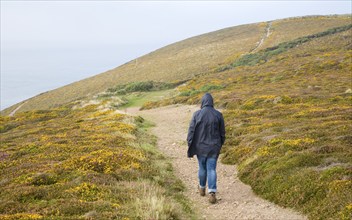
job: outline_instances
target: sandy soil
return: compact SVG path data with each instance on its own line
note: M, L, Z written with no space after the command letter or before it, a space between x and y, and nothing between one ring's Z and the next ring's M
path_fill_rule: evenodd
M140 115L148 120L152 121L157 125L152 128L152 133L158 137L158 146L163 153L170 158L174 167L176 174L184 183L187 189L185 193L193 203L201 219L212 219L216 220L229 219L233 220L238 219L261 219L306 219L306 217L292 210L283 208L258 197L252 192L251 187L241 182L237 177L237 173L236 166L224 165L219 162L217 167L218 183L218 191L217 195L218 201L216 204L210 204L207 197L202 197L198 194L197 187L198 183L197 176L198 166L196 158L190 159L187 158L187 148L186 139L189 122L193 113L200 108L195 106L174 105L156 109L141 111L135 108L127 109L125 112L136 115Z

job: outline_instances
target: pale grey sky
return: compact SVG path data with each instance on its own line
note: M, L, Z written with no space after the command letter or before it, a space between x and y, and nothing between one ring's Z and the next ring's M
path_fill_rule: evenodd
M1 0L1 46L6 48L11 47L21 48L26 47L85 47L103 45L136 45L153 44L160 46L184 39L193 36L231 26L295 16L351 13L351 1L213 1L5 1Z
M120 65L132 59L172 43L194 36L228 27L244 24L297 16L314 15L351 14L351 0L319 1L208 1L48 1L7 1L1 0L1 100L1 109L42 92L97 74Z

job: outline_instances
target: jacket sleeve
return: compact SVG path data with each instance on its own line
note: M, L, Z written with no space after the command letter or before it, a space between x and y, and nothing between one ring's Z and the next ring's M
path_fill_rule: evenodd
M196 113L194 113L192 117L192 119L189 126L187 138L188 147L191 147L192 143L195 130L196 124Z
M220 131L221 141L221 145L223 145L225 141L225 125L223 116L221 113L220 122Z

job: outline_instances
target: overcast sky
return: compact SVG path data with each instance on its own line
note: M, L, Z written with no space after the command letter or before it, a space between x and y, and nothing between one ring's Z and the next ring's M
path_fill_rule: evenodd
M351 0L319 1L183 1L56 1L43 0L31 1L1 0L1 34L0 38L1 48L1 109L38 94L105 71L118 66L130 60L172 43L194 36L228 27L244 24L297 16L314 15L351 14Z
M351 1L243 1L5 1L1 0L1 48L46 47L84 47L104 45L139 45L152 44L157 47L200 34L231 26L294 16L311 15L342 14L351 13Z

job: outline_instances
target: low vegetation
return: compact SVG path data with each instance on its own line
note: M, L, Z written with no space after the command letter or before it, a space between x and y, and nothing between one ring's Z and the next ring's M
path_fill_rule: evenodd
M308 215L310 219L352 219L352 135L352 92L351 88L352 50L351 28L340 31L327 31L324 36L314 37L302 43L300 39L280 45L291 45L291 42L301 42L293 47L288 47L283 51L272 56L265 62L258 62L252 65L241 65L222 72L212 73L189 81L186 85L178 87L180 95L176 97L150 104L144 107L179 103L198 104L204 92L189 93L189 91L200 91L211 84L224 88L220 90L211 90L216 102L216 106L223 109L227 130L227 140L222 152L222 162L229 164L238 164L240 180L252 186L255 193L282 206L295 208ZM243 56L241 63L251 62L251 56ZM267 50L257 52L264 54Z
M118 85L112 88L107 89L107 93L110 95L125 95L129 93L136 92L143 92L156 91L172 89L185 82L185 81L178 82L172 83L159 82L149 81L144 81L140 82L134 82L122 85Z
M168 83L176 81L188 80L207 72L223 67L232 63L240 56L247 53L253 49L258 43L265 32L266 32L267 22L261 22L259 23L236 26L193 37L164 47L122 65L116 68L87 79L44 93L32 98L24 105L20 108L19 112L40 109L48 109L89 96L94 96L118 84L125 85L133 82L152 81L164 82ZM351 24L351 18L348 14L347 16L313 16L285 19L272 21L270 32L270 36L264 42L260 49L264 49L269 47L273 47L283 42L288 42L297 38L314 34L336 27ZM1 112L2 115L7 115L19 105L15 105Z
M128 106L142 105L144 109L177 103L198 104L204 92L211 92L218 108L222 109L226 124L227 140L222 152L222 162L238 165L240 179L251 186L255 193L282 206L294 208L306 214L311 219L352 219L352 213L352 105L351 69L352 47L350 16L325 16L287 19L272 22L270 34L257 53L245 54L256 46L267 26L266 22L226 29L189 39L166 47L130 62L118 68L60 89L43 94L27 102L14 117L1 117L0 182L0 219L9 219L187 219L193 217L191 206L182 194L183 186L179 180L173 176L172 167L154 147L155 139L144 132L150 125L141 118L135 118L122 114L116 110ZM174 89L174 80L189 80ZM82 99L82 101L64 105L60 104ZM1 112L6 115L17 106ZM170 83L158 83L150 80L157 80ZM32 111L37 108L50 110ZM88 93L92 94L83 102Z
M177 219L192 218L193 214L190 203L182 194L184 186L173 174L172 166L155 147L155 138L148 135L145 130L152 125L142 118L129 116L118 112L113 109L106 109L100 104L92 104L84 105L76 103L50 110L32 111L18 114L14 117L1 117L0 184L1 188L0 199L0 219Z
M302 44L310 41L314 39L346 31L352 28L352 27L351 23L350 25L340 26L342 27L337 27L318 33L298 38L288 42L284 42L279 44L276 46L267 48L257 53L255 53L247 54L240 58L236 60L237 61L231 64L231 65L221 69L222 71L228 69L226 68L231 68L239 66L252 66L261 63L267 62L270 58L282 53L290 49L298 46Z
M172 83L168 83L149 81L144 81L140 82L136 82L130 83L123 85L116 85L115 87L109 88L104 92L97 95L92 99L103 102L106 107L117 109L124 109L132 107L140 107L147 102L159 101L165 98L173 96L175 92L174 88L179 85L184 83L184 81ZM88 100L91 102L92 100Z

